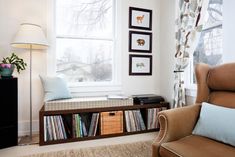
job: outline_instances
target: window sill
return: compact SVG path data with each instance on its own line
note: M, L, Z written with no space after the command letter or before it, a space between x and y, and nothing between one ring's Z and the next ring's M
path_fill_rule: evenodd
M120 85L98 85L100 86L96 85L98 86L85 86L69 87L69 88L72 94L72 96L76 97L85 96L103 96L111 94L123 94L122 91L122 86Z

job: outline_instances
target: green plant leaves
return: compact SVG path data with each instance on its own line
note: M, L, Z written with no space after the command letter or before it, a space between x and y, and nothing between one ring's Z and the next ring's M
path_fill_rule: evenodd
M16 68L18 73L20 73L20 71L25 70L27 65L27 63L25 63L23 59L18 57L15 53L12 53L10 57L3 58L2 63L7 64L11 64L15 65Z

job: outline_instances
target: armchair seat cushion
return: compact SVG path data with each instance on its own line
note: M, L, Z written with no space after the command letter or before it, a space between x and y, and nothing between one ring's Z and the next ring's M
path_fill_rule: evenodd
M196 135L190 135L176 141L164 143L160 146L160 148L159 152L161 156L168 157L224 157L222 156L230 157L234 157L235 155L235 150L233 146L227 145L213 140L208 138Z

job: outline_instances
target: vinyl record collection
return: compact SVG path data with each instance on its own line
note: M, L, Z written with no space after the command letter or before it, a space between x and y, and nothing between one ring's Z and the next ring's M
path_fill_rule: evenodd
M71 138L77 138L89 136L95 136L97 131L99 117L99 113L80 113L82 114L62 115L48 116L44 116L44 133L45 131L44 137L44 141L59 140L61 140Z

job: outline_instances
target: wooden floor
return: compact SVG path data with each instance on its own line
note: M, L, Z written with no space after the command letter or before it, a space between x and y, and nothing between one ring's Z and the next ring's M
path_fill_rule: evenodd
M85 141L75 142L63 144L59 144L44 146L39 146L38 144L26 145L17 146L4 149L0 149L0 157L17 157L25 155L40 153L45 152L56 151L68 149L83 148L101 146L106 145L127 143L139 141L143 141L150 140L154 139L157 135L157 132L151 132L153 133L148 133L133 135L125 136L110 138L101 139Z

